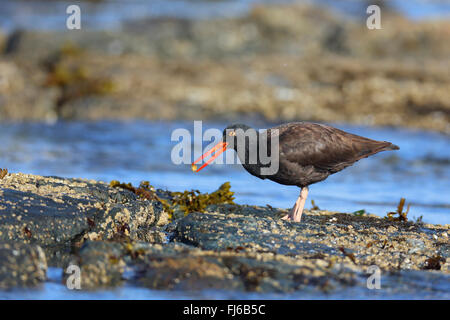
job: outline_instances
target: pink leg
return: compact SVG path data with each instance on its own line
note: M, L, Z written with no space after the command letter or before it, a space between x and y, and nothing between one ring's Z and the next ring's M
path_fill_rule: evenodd
M296 222L300 222L305 203L308 195L308 187L303 187L305 188L302 188L299 196L295 204L290 213L282 218L283 220L287 220Z

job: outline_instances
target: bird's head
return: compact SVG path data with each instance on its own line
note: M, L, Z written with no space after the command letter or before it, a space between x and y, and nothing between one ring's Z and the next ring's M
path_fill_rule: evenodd
M223 136L222 141L226 142L227 143L227 147L230 147L236 150L238 141L242 141L241 139L237 139L244 135L245 137L245 133L249 130L255 130L250 127L250 126L243 124L234 124L226 127L223 132Z
M235 124L227 126L224 130L223 133L222 141L216 144L213 148L206 152L200 157L192 163L191 167L193 171L197 172L201 170L205 167L221 154L228 148L232 148L236 150L237 142L242 140L238 139L243 135L250 130L255 130L250 127L244 124ZM211 154L211 158L206 161L198 170L195 164Z

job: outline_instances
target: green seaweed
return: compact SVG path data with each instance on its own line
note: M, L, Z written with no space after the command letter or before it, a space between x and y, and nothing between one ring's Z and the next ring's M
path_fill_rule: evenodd
M173 219L175 208L177 208L183 211L185 216L192 212L204 212L207 206L214 204L234 204L234 192L230 191L231 187L229 182L224 183L215 191L211 193L202 193L198 190L194 190L181 192L169 192L170 199L166 200L158 197L153 186L152 187L148 181L143 181L138 188L134 187L131 183L122 183L116 180L112 180L109 185L114 188L120 188L131 191L143 199L161 201L163 208L169 215L169 219Z
M126 183L128 184L122 183L116 180L112 180L110 183L110 187L116 188L119 187L123 189L129 190L130 191L135 192L136 188L133 187L131 183Z
M140 198L150 200L156 200L160 201L159 197L157 196L155 192L155 188L151 185L150 185L148 181L142 181L139 186L140 187L135 187L130 183L122 183L116 180L112 180L110 183L110 187L116 188L120 188L131 191L140 197Z
M361 210L354 211L352 214L355 216L364 216L366 214L366 210L365 209L361 209Z
M49 87L56 87L61 90L61 94L57 102L57 111L67 102L81 97L93 95L102 95L110 93L114 90L114 84L110 79L91 74L86 67L79 65L75 65L68 63L68 59L83 56L83 50L70 43L64 45L43 63L47 71L47 77L45 85Z
M204 212L207 206L214 204L234 204L233 199L234 192L230 191L231 186L229 182L225 182L215 191L210 194L206 193L202 194L199 190L195 190L180 192L171 192L170 194L172 198L172 205L176 206L176 205L180 206L180 209L184 211L185 215L186 215L192 212Z
M408 215L410 207L410 205L409 203L405 212L403 212L403 210L405 203L405 198L401 198L397 207L397 210L394 212L388 212L386 218L392 221L404 222L408 221L407 215ZM396 214L397 216L397 217L395 216Z
M8 174L8 170L6 168L4 169L0 168L0 179L2 179Z

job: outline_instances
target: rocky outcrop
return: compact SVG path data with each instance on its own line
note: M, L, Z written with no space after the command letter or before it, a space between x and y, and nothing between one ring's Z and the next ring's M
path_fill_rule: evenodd
M0 242L0 289L7 289L23 287L31 287L39 285L46 280L47 263L45 255L43 251L39 246L23 244L15 242Z
M163 211L161 203L138 198L135 194L127 190L114 188L104 183L77 179L67 179L55 177L45 177L21 174L9 174L0 181L0 241L14 241L24 243L36 244L46 247L55 247L68 246L80 244L86 240L105 240L117 238L124 238L134 240L148 240L156 227L167 223L168 216Z
M79 269L79 287L75 289L87 290L92 289L96 289L104 287L112 287L120 285L124 283L123 275L126 265L124 261L125 252L124 247L121 243L115 242L111 242L97 241L95 242L87 241L80 250L78 254L72 257L63 267L63 279L65 284L71 281L78 281L70 278L71 275L75 276ZM77 282L73 282L74 288ZM76 271L76 268L80 268Z
M435 265L437 269L449 273L449 226L424 225L411 222L400 222L374 216L357 216L348 214L322 211L308 211L300 223L293 223L278 219L287 212L277 209L250 206L230 205L209 206L207 213L192 213L178 222L175 239L210 251L233 250L282 255L307 259L323 259L330 264L337 262L349 262L363 270L372 265L376 265L385 271L408 270L413 269L418 270L429 269L429 265L437 256L448 262Z
M449 226L426 225L409 222L392 221L374 216L360 216L322 211L308 211L302 223L291 223L279 219L286 211L278 209L236 205L212 205L204 212L194 212L169 224L166 229L171 242L162 244L150 244L143 242L86 242L72 262L79 265L83 273L83 288L87 289L102 286L117 286L125 282L152 289L191 291L208 289L250 292L276 292L291 293L302 291L317 295L353 290L367 294L367 280L375 267L379 268L385 294L434 296L444 297L450 289L444 284L450 279L448 259L448 238Z
M154 190L149 184L143 183L139 188L117 182L111 183L112 187L102 182L20 174L5 173L0 181L0 288L6 288L37 285L45 279L47 259L50 266L62 266L64 274L63 282L73 281L73 268L79 270L79 283L82 290L117 287L126 284L153 289L192 292L211 289L223 292L252 292L294 294L299 292L316 297L339 293L339 297L370 296L377 295L368 290L367 280L375 268L381 277L382 287L377 294L392 295L396 297L422 297L449 298L450 267L449 225L434 225L364 214L357 215L317 210L306 211L300 224L281 220L286 211L281 209L232 204L232 194L227 185L220 190L228 195L222 199L214 193L205 195ZM216 204L201 206L195 212L190 205L179 208L183 196L207 198ZM178 207L177 215L171 206Z

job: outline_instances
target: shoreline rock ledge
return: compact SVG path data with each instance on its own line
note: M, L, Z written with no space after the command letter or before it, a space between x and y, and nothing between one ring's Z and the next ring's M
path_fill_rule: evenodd
M201 212L193 212L179 218L167 212L167 203L160 203L159 199L167 200L171 193L155 190L154 200L142 197L125 188L115 188L103 182L15 173L0 178L0 289L37 286L45 281L47 266L65 269L68 265L75 264L81 268L81 290L117 287L126 284L160 290L178 290L187 294L205 289L238 294L251 293L284 294L278 297L371 297L450 298L450 260L449 225L436 225L383 218L372 215L357 215L317 210L308 210L301 224L280 220L285 210L268 207L231 204L211 204ZM374 267L381 272L381 290L370 290L367 285L369 277L374 274ZM63 281L69 276L63 273Z

